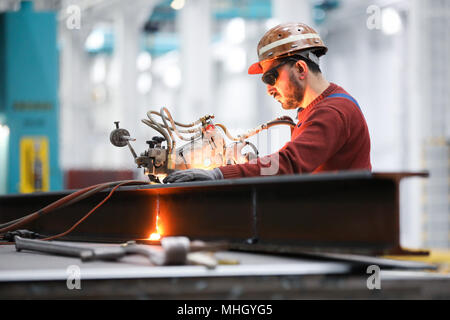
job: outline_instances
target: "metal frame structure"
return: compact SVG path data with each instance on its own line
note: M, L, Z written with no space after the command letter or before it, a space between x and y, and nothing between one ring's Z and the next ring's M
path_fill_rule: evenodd
M313 251L371 254L401 254L399 226L399 183L403 177L413 175L427 175L402 173L379 174L355 171L312 175L290 175L165 185L152 185L141 187L122 187L96 212L65 238L70 240L120 242L135 239L146 239L156 228L157 215L160 232L165 236L183 235L193 239L214 240L228 240L237 249L257 251L283 252L287 253ZM67 229L104 198L106 191L65 208L41 217L25 228L47 235L57 234ZM70 193L70 191L0 196L1 222L18 218L36 210Z

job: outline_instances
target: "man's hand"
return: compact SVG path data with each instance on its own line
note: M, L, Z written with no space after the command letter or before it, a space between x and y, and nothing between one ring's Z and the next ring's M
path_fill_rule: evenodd
M218 180L223 179L222 172L217 168L212 170L196 169L190 169L186 170L176 171L168 175L163 181L165 183L175 183L193 181L197 181Z

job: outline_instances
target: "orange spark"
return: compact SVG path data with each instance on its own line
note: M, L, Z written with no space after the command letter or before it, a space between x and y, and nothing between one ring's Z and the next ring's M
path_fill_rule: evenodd
M149 240L155 241L159 241L161 237L162 236L158 233L152 233L149 238Z
M156 219L156 231L152 233L151 234L148 239L152 241L159 241L161 239L162 231L160 225L160 219L159 214L157 214Z

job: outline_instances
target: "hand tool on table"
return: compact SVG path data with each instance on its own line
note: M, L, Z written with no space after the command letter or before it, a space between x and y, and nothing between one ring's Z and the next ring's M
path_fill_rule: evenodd
M161 240L162 251L151 248L147 248L134 244L97 248L92 248L84 246L79 246L40 240L30 239L25 239L15 235L15 245L17 251L25 250L29 250L79 258L83 261L106 260L116 260L128 255L140 255L146 257L155 265L182 265L186 264L190 240L185 237L168 237Z
M79 246L62 243L56 243L48 241L29 239L25 239L19 236L14 236L16 251L29 250L54 254L79 258L83 261L106 260L116 260L128 255L140 255L146 257L155 265L177 265L192 264L205 266L209 268L213 268L217 266L217 260L212 256L203 251L209 251L209 252L226 249L227 244L223 243L206 243L202 241L191 241L186 237L166 237L160 240L162 250L137 245L135 241L130 241L120 246L115 246L98 248L94 248L83 246Z

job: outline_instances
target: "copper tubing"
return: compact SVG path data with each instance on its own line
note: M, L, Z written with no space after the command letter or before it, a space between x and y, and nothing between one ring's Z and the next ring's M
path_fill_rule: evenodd
M161 133L161 129L162 130L166 129L171 138L172 144L172 148L175 148L175 140L172 131L175 132L178 138L185 141L190 141L197 138L202 135L202 130L201 126L193 128L192 127L202 124L202 118L192 123L188 124L184 124L174 121L172 116L170 112L166 107L162 107L160 112L152 111L147 112L147 116L150 120L142 120L143 122L155 129L157 129L153 126L157 126L160 130L156 130ZM163 123L159 123L152 118L152 114L157 115L162 119ZM191 134L196 133L196 136L187 138L181 134L184 133ZM190 128L192 129L182 130L178 129L177 126L181 126L186 128ZM170 121L170 126L167 121L168 120ZM152 127L150 123L153 125Z
M228 138L234 141L241 141L250 137L262 131L277 125L289 125L292 130L296 126L294 122L285 118L278 118L274 120L250 130L248 131L250 132L237 136L239 137L234 137L230 134L228 130L224 125L216 123L215 126L217 126L221 128L224 132Z
M154 120L150 112L148 112L147 115L149 119L149 123L142 121L145 123L156 130L156 126L159 130L157 130L157 131L161 133L166 130L164 128L164 127ZM173 136L169 129L168 131L167 129L169 136L167 134L163 134L166 139L168 148L173 149L175 146L175 141L173 141ZM170 139L169 137L170 135Z
M198 120L194 122L189 124L184 124L174 121L174 123L178 126L185 127L187 128L195 126L199 124L201 124L201 120ZM162 117L161 113L154 111L150 111L151 114L154 114L159 116ZM170 120L167 116L166 118L165 116L166 120ZM148 113L147 114L148 116Z
M170 138L167 134L164 129L159 127L155 124L153 124L150 120L144 119L141 120L141 121L150 127L157 131L163 135L167 142L167 146L169 153L170 153L173 148L173 146L172 142Z
M296 124L294 122L287 120L274 120L267 123L267 128L269 128L273 126L280 125L288 125L292 128L295 128Z

